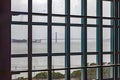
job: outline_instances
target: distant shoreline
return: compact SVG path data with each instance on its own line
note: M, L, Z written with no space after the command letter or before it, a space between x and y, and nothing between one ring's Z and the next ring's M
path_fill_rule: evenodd
M27 40L23 39L13 39L10 41L19 43L23 42L27 42Z

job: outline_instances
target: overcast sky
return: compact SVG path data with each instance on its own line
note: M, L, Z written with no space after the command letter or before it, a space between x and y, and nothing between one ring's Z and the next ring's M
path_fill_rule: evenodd
M21 26L16 25L12 25L12 38L19 39L27 39L27 26L19 25ZM11 9L13 11L23 11L27 12L28 8L28 4L27 0L12 0L11 3L12 4ZM47 13L47 0L33 0L33 12L36 12ZM39 27L40 26L35 26L33 29L33 37L34 39L45 38L47 37L47 26L43 26ZM52 13L58 14L57 13L63 14L65 13L64 6L65 8L64 2L66 0L53 0ZM81 8L80 4L81 4L80 0L71 0L71 14L73 14L77 15L81 14ZM87 15L90 16L96 16L96 0L88 0L87 11L88 12ZM65 28L60 26L54 26L53 29L53 39L55 36L55 32L57 32L58 36L58 38L64 38L64 34L65 34L64 32ZM103 16L105 16L109 17L110 15L110 2L103 2ZM81 32L80 34L81 29L79 28L71 28L71 37L74 38L80 38L80 36ZM88 38L94 38L96 37L95 33L96 35L96 29L94 28L88 28ZM12 20L23 21L27 21L27 16L19 15L18 16L14 16L12 19ZM34 16L33 19L33 21L43 22L47 22L47 17ZM52 18L53 22L60 22L64 23L65 19L66 18L54 18L56 17ZM110 29L104 29L103 36L107 38L109 38ZM95 24L96 22L96 20L92 19L88 19L87 23L90 24ZM77 19L73 18L72 20L71 18L71 23L79 23L80 21L80 19ZM105 24L106 26L106 24L110 25L110 21L106 20L104 20L103 24Z

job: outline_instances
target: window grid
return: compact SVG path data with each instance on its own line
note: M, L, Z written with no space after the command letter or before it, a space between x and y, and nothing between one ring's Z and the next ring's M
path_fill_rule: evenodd
M52 14L52 0L48 0L48 13L33 13L32 10L32 0L28 0L28 12L20 12L12 11L12 16L19 15L28 15L28 23L27 21L21 22L23 21L12 21L11 24L18 25L28 25L28 54L13 54L12 53L11 58L21 58L23 57L28 58L28 70L20 71L16 71L16 73L28 72L28 79L31 80L32 80L32 73L34 72L43 71L47 71L48 73L48 80L52 80L52 74L51 76L52 71L59 70L65 70L65 78L66 80L70 80L71 79L70 76L71 70L78 69L80 69L82 74L81 75L81 80L86 80L89 79L85 76L87 75L87 70L90 68L96 68L96 79L103 80L103 68L108 67L110 67L110 78L114 78L114 80L116 80L119 78L120 74L119 66L120 61L118 56L120 56L118 53L119 53L119 35L120 33L119 28L120 26L118 21L120 20L118 12L119 14L118 6L120 6L119 2L118 0L96 0L97 4L96 6L97 10L96 12L96 16L87 16L87 0L81 0L82 14L83 15L70 15L70 0L65 0L65 14ZM47 31L47 54L41 53L37 53L33 54L32 49L32 26L34 25L43 25L48 26ZM53 53L52 50L52 26L65 26L65 53ZM71 34L70 29L71 26L80 27L81 27L81 48L81 52L71 52L70 49L70 32ZM95 27L96 29L96 52L87 52L87 27ZM47 59L48 69L34 70L32 70L32 58L35 57L41 57L43 56L47 57ZM110 28L110 38L111 36L110 42L111 40L110 47L111 47L110 52L104 52L103 49L103 28ZM65 56L65 67L63 68L59 68L53 69L52 66L52 57L54 56ZM103 1L111 1L111 17L103 17L103 10L102 12ZM71 67L70 64L70 60L72 55L81 55L81 66L79 67ZM97 65L91 67L87 66L87 55L96 55L96 61ZM47 22L32 22L32 16L34 15L43 16L47 16L48 18ZM110 59L112 64L103 66L103 55L105 54L110 54L111 59ZM65 19L65 23L58 23L60 22L54 23L52 22L52 18L53 16L58 17L64 17ZM81 18L81 24L77 23L70 23L70 18ZM87 24L87 19L96 19L98 23L94 24ZM103 25L103 19L110 20L111 20L111 25ZM118 75L115 74L119 73L118 74Z

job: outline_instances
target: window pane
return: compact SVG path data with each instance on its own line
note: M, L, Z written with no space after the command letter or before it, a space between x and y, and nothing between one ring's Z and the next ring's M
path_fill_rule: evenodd
M32 8L33 12L40 13L47 13L47 0L32 0Z
M96 1L98 0L87 0L87 16L96 16Z
M25 73L16 74L12 75L12 80L24 80L28 79L28 73L24 72Z
M32 22L47 22L47 16L41 16L33 15L32 18Z
M52 13L55 14L65 14L65 0L52 0Z
M27 42L28 40L27 41L28 36L28 27L25 25L11 25L11 54L27 54L28 50L27 52L28 48L28 46Z
M70 43L71 47L70 45L70 51L73 52L81 52L81 27L71 27L70 29L71 31L69 32L71 32L70 36L71 38Z
M80 69L76 69L72 70L71 68L71 73L70 77L71 75L71 80L81 80L81 70Z
M63 56L53 56L52 59L52 69L65 68L65 57Z
M110 28L103 28L103 51L110 51Z
M111 78L111 75L113 75L113 70L112 72L113 68L111 67L104 67L103 70L103 79L110 78ZM113 59L110 54L103 54L103 65L109 65L113 63L110 61L114 61L110 59Z
M110 80L111 76L110 75L114 72L112 71L113 67L104 67L103 70L103 79L109 79ZM112 78L113 80L113 77Z
M87 55L87 60L88 66L92 66L96 65L96 55Z
M52 72L52 80L65 80L65 71L64 70L60 70L58 71L56 70Z
M63 26L52 26L52 52L54 53L58 53L63 52L61 53L65 52L65 27Z
M15 11L24 12L28 12L28 0L11 0L11 11ZM18 3L19 3L19 4L18 5Z
M96 52L96 28L94 28L88 27L87 30L87 52Z
M33 26L32 28L33 32L32 39L32 49L33 53L47 53L47 26Z
M112 63L110 62L114 60L111 60L111 55L109 54L104 54L103 57L103 65L112 64Z
M71 66L70 64L71 68L74 67L80 67L81 65L81 55L74 55L76 56L71 56L70 59Z
M47 67L47 57L33 57L32 60L32 70L42 70L45 69L43 70L47 69L48 65Z
M96 19L94 19L88 18L87 20L87 24L94 24L92 25L96 24Z
M65 17L52 17L52 23L65 23Z
M98 69L94 68L88 68L87 71L87 80L96 80L96 70Z
M103 16L106 17L110 17L111 15L111 8L112 10L111 6L111 2L109 1L103 1Z
M27 15L23 15L19 14L17 15L13 15L12 17L12 21L18 21L25 22L26 21L27 23L28 19L28 16Z
M113 20L103 19L103 25L111 25L111 21Z
M14 71L21 71L28 70L28 58L11 58L11 70Z
M38 72L32 72L32 75L33 79L31 80L49 80L47 79L48 75L48 72L46 71L42 71Z
M70 11L70 14L73 15L81 15L81 0L70 0L70 6L71 4L70 9L71 7Z
M70 18L70 23L77 24L81 24L81 18L72 18L74 17Z

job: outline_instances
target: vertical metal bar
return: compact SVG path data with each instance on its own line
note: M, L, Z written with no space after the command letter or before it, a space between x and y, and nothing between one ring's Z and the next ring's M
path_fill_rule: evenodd
M11 8L10 1L12 0L0 0L0 79L3 80L11 80L10 77L10 6Z
M110 52L111 50L112 54L110 54L110 63L113 64L114 63L113 52L113 40L114 42L113 38L114 40L113 35L113 28L114 27L112 27L110 31ZM111 1L111 17L113 17L113 11L114 13L113 8L113 1ZM111 67L110 70L110 77L113 78L113 67ZM113 19L111 21L111 25L113 26Z
M118 29L118 64L120 64L120 27ZM120 1L118 1L118 18L120 18ZM118 68L118 78L120 78L120 65ZM118 26L120 26L120 21L119 19L118 22Z
M28 0L28 80L32 80L32 0Z
M96 52L99 52L99 30L98 26L97 26L96 31ZM96 3L96 16L100 16L98 15L99 13L99 5L98 7L99 1L97 0ZM99 79L99 69L97 67L96 74L96 79ZM99 54L97 54L96 57L96 64L99 65ZM96 19L97 25L99 24L98 22L100 22L98 20L100 19Z
M102 0L97 0L97 5L98 3L97 8L97 16L101 18L98 18L97 21L98 26L97 31L97 45L98 43L97 47L99 48L97 48L98 52L98 65L102 66L103 59L102 55L103 56L102 54L103 50L103 38L102 33L103 35L102 24ZM103 69L101 66L98 70L98 74L99 80L103 80Z
M66 74L66 80L70 80L70 0L66 0L65 4L66 8L65 13L67 15L66 20L65 35L65 43L66 51L65 49L66 55L66 65L67 69Z
M81 51L83 52L82 59L82 66L86 67L82 70L81 79L82 80L87 80L87 67L86 69L87 63L87 0L82 0L81 4L82 2L82 9L81 13L82 11L82 16L84 16L84 18L82 18L82 23L83 25L81 33Z
M48 80L52 80L52 54L51 56L52 52L52 0L48 0L48 7L47 5L48 9L48 29L47 34L48 32L47 37L48 35L48 41L47 39L48 43L48 50L47 48L48 52Z
M118 61L118 18L117 20L118 16L118 0L113 0L114 6L113 5L114 9L114 24L113 28L114 38L114 65L115 63L114 70L114 80L117 80L118 76L118 69L116 65L117 65Z

